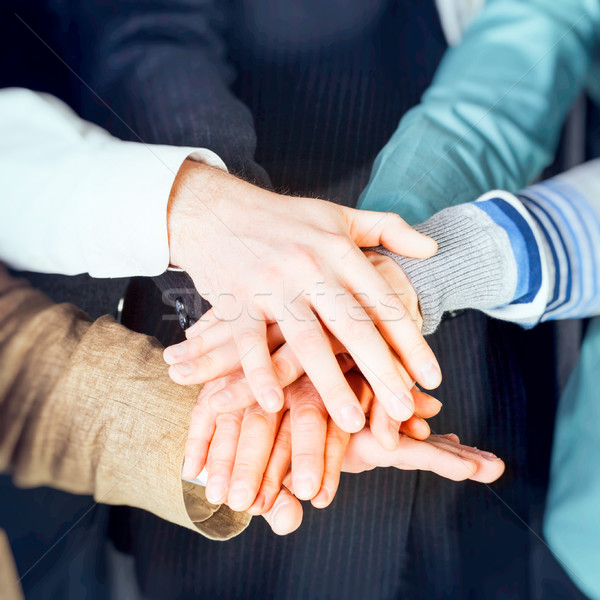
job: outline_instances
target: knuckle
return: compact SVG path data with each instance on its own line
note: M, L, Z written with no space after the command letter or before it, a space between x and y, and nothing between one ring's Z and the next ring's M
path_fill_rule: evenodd
M293 453L293 458L294 468L297 469L299 464L301 464L305 467L311 467L317 462L318 458L315 452L305 451L302 451Z
M293 426L303 429L311 430L316 426L323 422L324 418L324 411L313 403L305 403L292 412Z
M356 399L352 393L348 385L344 380L340 380L328 387L325 393L325 396L329 401L340 402L343 400L350 400L356 401Z
M283 275L282 271L280 267L276 265L268 265L262 269L262 278L267 282L274 282L276 283L281 281Z
M305 280L310 281L322 277L323 270L322 265L323 259L314 249L311 245L303 243L296 243L294 247L293 258L293 267Z
M191 420L193 421L198 420L202 420L203 419L205 414L204 411L204 405L202 404L197 404L192 408L191 413Z
M226 475L231 471L232 462L226 458L222 458L218 456L209 456L207 463L207 468L209 472L209 476L220 475Z
M217 428L221 431L225 433L229 433L233 431L237 432L241 424L242 418L241 414L237 412L233 412L231 413L225 413L219 414L216 418L216 422Z
M311 244L307 243L298 243L296 246L296 255L299 262L306 268L311 269L315 269L320 271L321 259L320 255L315 250Z
M318 401L320 398L319 394L312 382L307 375L304 375L294 383L293 395L293 399L300 403L306 401Z
M356 244L353 241L347 234L340 232L329 232L326 234L328 247L332 249L337 252L345 253L353 250L357 248Z
M275 443L279 451L287 454L291 453L292 446L291 437L291 433L289 429L284 430L280 429L276 436Z
M308 353L318 352L326 342L323 332L316 328L309 328L311 329L306 329L298 333L295 338L294 343L299 350Z
M196 337L189 339L185 342L185 346L186 352L192 352L197 355L202 349L205 345L205 339L200 335L196 336Z
M477 471L477 466L472 463L468 461L460 461L464 469L464 473L461 477L460 481L468 479L476 475Z
M210 373L214 372L217 368L217 362L211 352L199 358L197 364L199 368L202 372L206 372Z
M268 472L263 475L263 479L261 487L262 492L270 495L273 492L278 490L281 486L281 478L274 476Z
M347 338L352 341L358 341L362 342L366 339L371 339L379 336L371 322L365 314L355 314L349 318L345 327L346 335Z
M403 378L398 371L392 368L385 369L382 369L382 373L378 373L378 379L390 390L399 391L406 390L407 385ZM382 419L386 411L384 408L385 404L378 404L381 411L377 410L377 416Z
M237 331L235 336L237 342L240 346L247 347L251 346L258 343L262 341L263 337L259 332L252 328L248 327L244 327Z
M421 338L415 342L412 347L410 351L410 356L415 357L428 356L433 354L427 342L422 338Z
M349 439L349 434L343 431L339 428L334 425L328 427L326 435L326 445L331 448L336 448L345 445L347 439Z
M405 221L396 213L390 212L386 212L383 218L386 226L400 226L405 224Z
M248 374L248 378L255 382L266 382L270 383L274 377L272 368L265 366L253 368Z
M244 420L244 428L248 428L250 430L259 430L261 433L261 438L264 430L272 428L271 427L272 420L267 417L266 415L261 412L257 411L249 411Z
M390 293L385 298L383 302L384 307L388 310L385 311L388 313L387 320L401 320L407 318L408 311L402 296L394 293Z
M259 465L253 457L242 456L236 457L234 472L234 476L236 480L245 479L252 479L261 475L261 470Z

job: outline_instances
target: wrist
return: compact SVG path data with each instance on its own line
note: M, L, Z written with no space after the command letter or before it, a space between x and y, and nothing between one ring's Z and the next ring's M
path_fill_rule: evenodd
M279 207L281 212L285 212L284 202L287 198L249 183L218 168L186 159L180 168L172 187L167 208L167 224L170 264L191 273L191 269L198 269L198 264L210 262L206 260L199 261L199 256L205 259L212 252L213 256L223 244L224 238L239 238L242 234L238 234L240 229L256 220L257 211L262 213L271 202ZM249 222L244 224L242 215L247 216Z
M170 192L167 210L167 224L169 251L169 261L171 266L185 269L190 264L188 258L191 234L199 223L205 222L205 218L210 211L211 194L210 190L213 186L208 183L218 174L223 174L223 170L202 163L187 159L182 164L178 172Z

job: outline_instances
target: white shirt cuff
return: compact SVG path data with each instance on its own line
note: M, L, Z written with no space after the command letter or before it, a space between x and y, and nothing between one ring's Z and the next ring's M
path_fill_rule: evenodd
M169 252L167 226L167 205L172 186L181 165L187 157L226 170L225 163L214 153L206 149L150 145L116 140L102 148L102 154L94 160L95 169L85 179L85 187L102 188L104 203L95 205L96 215L82 214L75 221L89 227L88 235L83 237L81 246L90 275L97 277L153 276L163 273L169 265ZM102 223L103 231L97 232L98 223ZM89 204L85 203L82 208L89 212Z

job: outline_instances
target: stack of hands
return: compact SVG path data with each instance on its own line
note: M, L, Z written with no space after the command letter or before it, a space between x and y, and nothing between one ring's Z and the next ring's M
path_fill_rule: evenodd
M381 245L400 255L425 259L437 252L435 241L416 232L395 214L353 210L321 200L291 198L260 189L220 171L192 163L182 169L170 203L169 222L171 262L187 271L201 293L214 307L186 332L187 340L164 350L172 380L183 385L204 384L191 417L182 477L193 481L205 470L207 499L214 504L225 503L234 510L264 516L274 531L282 535L298 528L302 519L301 500L309 500L317 509L330 505L336 493L341 471L355 473L379 467L428 470L453 480L495 481L504 471L504 463L493 454L462 445L455 434L433 435L426 420L440 412L441 403L418 388L435 389L441 382L441 369L420 330L422 323L417 295L401 268L391 258L363 248ZM200 199L192 189L207 191ZM197 176L203 177L203 187L198 188Z

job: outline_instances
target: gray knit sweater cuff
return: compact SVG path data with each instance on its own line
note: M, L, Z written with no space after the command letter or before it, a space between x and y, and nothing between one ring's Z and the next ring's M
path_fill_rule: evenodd
M417 293L424 322L423 334L433 333L441 321L444 312L469 308L480 309L490 309L511 301L516 290L518 274L516 262L508 234L474 203L468 203L443 210L414 228L436 240L439 247L437 254L430 259L412 259L399 256L382 247L374 248L377 252L392 257L405 271Z

